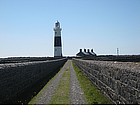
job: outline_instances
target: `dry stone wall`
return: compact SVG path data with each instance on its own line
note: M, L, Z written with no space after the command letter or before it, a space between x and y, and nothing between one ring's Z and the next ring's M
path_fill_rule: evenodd
M65 63L67 59L60 59L58 60L45 61L33 62L20 63L6 64L0 64L0 104L2 104L6 102L10 99L13 99L17 96L22 93L28 88L32 86L36 83L41 80L45 77L49 76L50 74L58 69Z
M140 63L128 62L103 61L83 60L77 59L73 59L74 63L83 71L98 88L107 96L116 104L140 104Z

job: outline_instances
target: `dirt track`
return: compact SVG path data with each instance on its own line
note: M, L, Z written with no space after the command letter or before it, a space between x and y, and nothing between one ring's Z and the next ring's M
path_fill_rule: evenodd
M86 104L83 91L82 90L80 86L75 72L73 67L72 62L71 60L68 60L62 68L55 76L55 77L51 79L37 95L38 96L36 96L28 103L30 104L45 105L50 104L51 100L54 95L55 94L57 93L57 89L59 85L60 80L63 80L63 75L64 73L67 69L70 70L70 87L69 96L70 104L75 105L79 105Z

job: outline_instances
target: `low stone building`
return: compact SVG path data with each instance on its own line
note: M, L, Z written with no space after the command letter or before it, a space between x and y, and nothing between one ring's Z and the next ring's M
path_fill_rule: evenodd
M96 55L93 50L92 48L90 52L90 49L88 49L86 50L85 48L83 52L81 48L80 51L80 52L75 55L78 57L83 57L96 56Z

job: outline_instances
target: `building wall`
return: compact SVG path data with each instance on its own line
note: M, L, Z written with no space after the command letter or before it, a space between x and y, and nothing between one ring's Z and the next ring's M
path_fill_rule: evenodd
M26 91L26 89L32 86L39 81L48 76L52 73L56 71L58 69L65 63L67 59L60 59L58 60L43 61L35 62L18 63L6 64L0 64L0 104L1 104L8 101L8 100L13 99L17 96L25 91Z
M140 63L126 62L101 61L87 60L73 59L74 63L82 70L97 87L116 104L140 104Z

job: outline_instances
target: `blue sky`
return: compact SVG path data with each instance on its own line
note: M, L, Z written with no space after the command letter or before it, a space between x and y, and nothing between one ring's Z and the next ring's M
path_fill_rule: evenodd
M78 52L80 48L93 48L97 54L116 54L116 49L119 48L121 54L140 54L140 0L0 0L0 57L21 56L53 56L53 36L54 34L53 29L55 21L58 20L60 21L62 29L63 53L65 55L74 55Z

